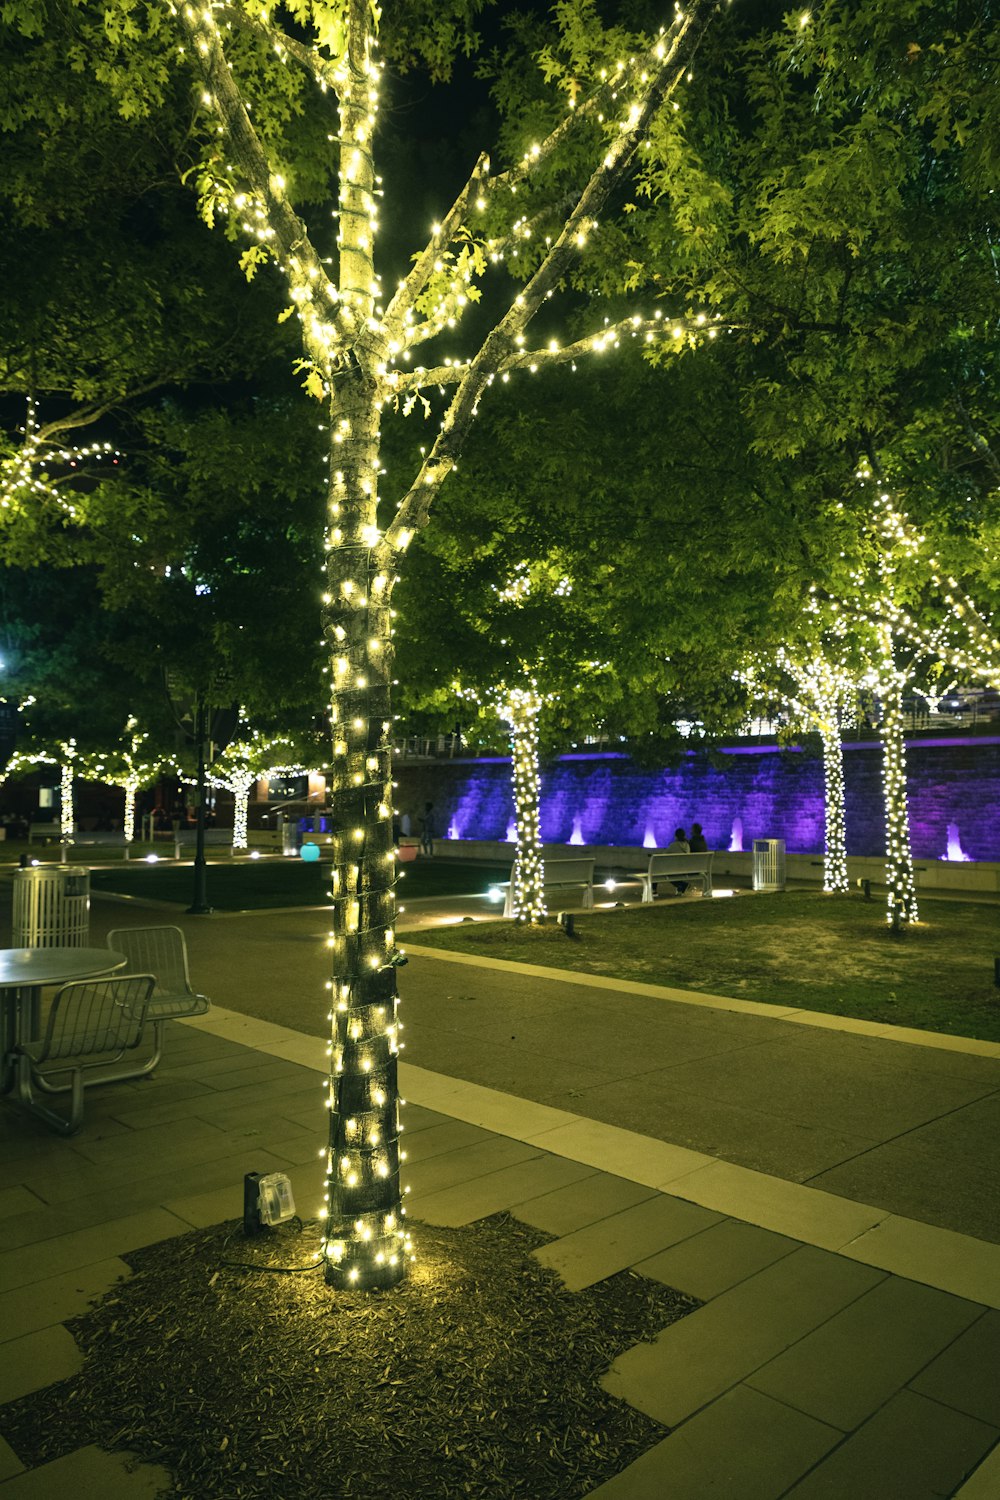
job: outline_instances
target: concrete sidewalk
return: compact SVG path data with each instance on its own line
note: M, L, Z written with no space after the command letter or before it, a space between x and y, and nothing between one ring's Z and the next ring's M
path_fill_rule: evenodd
M995 1215L1000 1048L946 1038L890 1039L773 1007L560 977L518 966L464 964L416 949L402 979L411 1214L433 1223L460 1224L505 1208L554 1237L536 1254L577 1288L629 1267L703 1299L703 1308L614 1363L605 1385L664 1425L664 1440L596 1494L611 1500L754 1500L888 1500L962 1494L962 1500L996 1500L1000 1486L1000 1236ZM187 930L195 980L218 1003L204 1021L175 1027L157 1078L92 1092L80 1136L62 1141L5 1105L0 1111L5 1178L0 1194L0 1401L73 1373L80 1356L63 1324L116 1279L128 1249L239 1215L245 1170L288 1170L302 1213L318 1202L325 1002L321 912L195 919L95 901L92 936L127 922L176 921ZM165 1477L89 1449L31 1473L0 1443L0 1495L48 1496L67 1483L83 1496L152 1496Z

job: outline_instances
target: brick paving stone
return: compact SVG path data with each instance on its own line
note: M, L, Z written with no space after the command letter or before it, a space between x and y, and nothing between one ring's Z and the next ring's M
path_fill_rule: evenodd
M436 1225L458 1227L509 1208L511 1204L537 1193L541 1194L564 1185L590 1173L590 1168L578 1163L549 1156L540 1156L431 1194L415 1195L408 1200L408 1211L417 1218Z
M80 1230L73 1229L61 1236L42 1243L0 1253L0 1292L28 1285L80 1265L85 1265L184 1233L188 1226L160 1207Z
M1000 1311L990 1310L957 1339L909 1383L913 1390L1000 1428Z
M744 1386L736 1386L685 1423L614 1478L590 1493L588 1500L718 1500L774 1500L842 1439L840 1432ZM845 1494L837 1500L857 1500Z
M703 1300L708 1300L799 1248L800 1242L737 1220L723 1219L700 1233L636 1265L635 1269L644 1275Z
M788 1493L787 1500L938 1500L952 1494L1000 1437L999 1430L906 1389L899 1393Z
M975 1304L901 1278L888 1278L747 1379L750 1386L845 1431L857 1427L985 1311Z
M618 1357L600 1383L611 1394L622 1398L667 1426L674 1426L739 1382L883 1279L876 1271L806 1245L724 1293L657 1336L653 1342L637 1345Z
M580 1290L622 1270L666 1247L686 1238L711 1224L716 1216L695 1205L662 1195L656 1196L580 1229L532 1252L541 1263L556 1271L570 1290Z
M485 1141L444 1153L424 1161L411 1162L408 1157L401 1169L402 1180L414 1195L431 1193L462 1183L518 1162L541 1157L544 1153L537 1148L503 1137L490 1137Z
M556 1236L566 1235L598 1220L602 1220L636 1203L658 1196L648 1187L611 1174L588 1168L591 1175L577 1183L514 1206L512 1212L524 1222Z
M24 1466L18 1458L14 1451L4 1439L0 1436L0 1484L24 1471Z
M93 1300L99 1297L118 1281L130 1274L127 1265L115 1256L89 1265L82 1265L30 1285L0 1293L0 1340L12 1339L27 1333L59 1323L85 1312ZM4 1357L0 1346L0 1361Z
M51 1500L66 1493L77 1500L153 1500L173 1489L170 1475L163 1467L144 1464L128 1453L109 1454L98 1448L90 1446L33 1470L27 1470L8 1480L3 1487L3 1500Z
M410 1162L414 1163L427 1160L434 1156L493 1138L490 1132L479 1127L460 1121L448 1121L418 1132L412 1138L409 1126L409 1111L404 1119L403 1137Z
M0 1345L0 1404L14 1400L23 1395L75 1375L83 1365L83 1358L71 1334L59 1323L7 1341Z

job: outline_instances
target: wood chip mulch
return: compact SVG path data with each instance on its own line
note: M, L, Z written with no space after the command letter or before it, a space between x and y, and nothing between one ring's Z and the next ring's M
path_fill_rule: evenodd
M286 1228L247 1241L237 1223L194 1232L125 1256L132 1272L84 1316L68 1324L86 1358L79 1376L0 1407L0 1432L31 1469L92 1442L164 1466L174 1478L173 1494L193 1500L364 1500L376 1494L402 1500L576 1499L617 1473L664 1436L666 1429L602 1391L598 1379L618 1354L697 1308L697 1301L627 1271L574 1294L529 1254L549 1238L503 1214L458 1230L413 1225L418 1257L405 1284L383 1294L339 1293L326 1286L319 1268L279 1275L262 1267L310 1267L318 1230L310 1224L301 1236Z

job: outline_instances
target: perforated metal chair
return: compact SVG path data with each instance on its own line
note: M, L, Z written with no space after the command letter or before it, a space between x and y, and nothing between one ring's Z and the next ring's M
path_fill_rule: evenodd
M84 1089L90 1084L116 1081L150 1072L151 1062L136 1067L131 1061L124 1070L116 1066L141 1043L155 978L150 973L71 982L59 988L52 1001L43 1038L18 1046L18 1099L51 1126L66 1135L76 1133L83 1119ZM47 1094L70 1093L70 1106L68 1118L50 1109L35 1098L35 1088ZM53 1081L68 1074L64 1082Z
M174 926L114 929L107 934L108 947L126 955L128 972L152 973L155 977L155 987L147 1011L147 1017L154 1025L154 1053L151 1067L155 1067L162 1054L164 1023L169 1020L203 1015L210 1009L210 1002L207 997L193 990L191 986L185 938L182 930Z

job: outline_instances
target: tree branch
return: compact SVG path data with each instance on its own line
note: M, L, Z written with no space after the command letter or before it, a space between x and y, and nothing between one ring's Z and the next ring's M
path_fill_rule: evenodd
M690 10L679 14L669 33L653 49L655 60L639 97L590 178L547 255L461 374L458 386L435 443L385 533L382 545L388 557L407 545L414 531L426 524L432 500L454 466L484 390L509 359L517 357L525 328L559 281L571 260L577 257L590 227L629 167L655 113L675 90L684 73L680 63L682 52L693 50L709 20L710 0L694 0Z
M388 307L384 321L390 337L402 342L404 325L434 272L437 258L455 238L463 223L474 194L479 198L484 188L490 165L488 154L482 153L471 175L442 222L435 230L424 251L418 256L406 278L401 282ZM407 334L405 340L407 345L420 341Z
M232 155L255 203L249 206L231 182L220 184L234 209L251 212L257 223L244 221L246 230L269 249L289 278L302 320L303 337L308 353L324 369L337 358L333 347L341 330L329 325L327 318L339 325L343 322L338 295L308 237L307 231L285 196L283 179L271 172L267 156L251 122L238 87L232 75L212 11L184 5L176 12L190 37L207 87L202 102L218 114ZM309 303L317 308L314 321L309 316Z
M553 342L544 348L512 352L500 361L495 373L502 376L510 372L527 369L533 373L539 369L565 363L618 346L623 337L641 339L644 344L674 343L678 349L703 337L713 338L721 331L732 331L745 325L708 319L705 315L668 319L658 314L650 318L632 315L562 347ZM454 385L464 378L472 366L469 362L452 362L432 368L400 373L393 385L394 394L401 395L427 387Z

